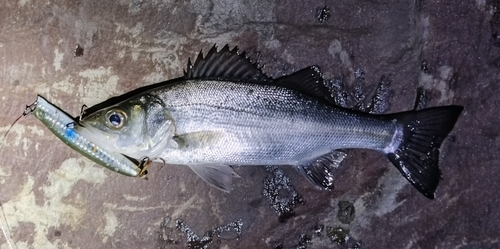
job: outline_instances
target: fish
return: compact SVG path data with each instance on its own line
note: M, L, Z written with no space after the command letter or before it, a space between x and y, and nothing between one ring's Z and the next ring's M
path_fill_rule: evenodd
M452 105L388 114L371 114L336 106L318 66L311 66L285 76L272 78L263 73L262 69L236 48L230 49L228 45L219 50L215 44L206 55L201 51L193 64L190 58L184 76L140 88L105 101L87 109L81 118L81 124L90 131L93 140L99 140L110 150L135 158L146 156L159 159L170 165L186 165L208 183L224 191L231 191L232 179L239 176L233 170L232 166L289 165L294 167L319 189L333 189L334 176L331 167L338 167L345 157L344 149L370 149L383 153L409 182L425 196L433 200L441 175L439 164L439 150L442 143L453 128L463 110L462 106Z
M139 161L129 158L118 152L107 150L104 146L100 146L99 141L93 141L88 139L90 131L79 124L77 119L68 114L58 107L48 101L43 97L38 95L35 103L27 107L23 115L32 113L37 118L55 135L66 144L73 149L96 163L123 175L135 177L144 177L147 173L146 169L147 161Z

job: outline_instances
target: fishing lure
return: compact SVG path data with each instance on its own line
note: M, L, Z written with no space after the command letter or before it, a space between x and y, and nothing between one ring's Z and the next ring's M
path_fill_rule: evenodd
M96 141L89 140L92 136L89 130L79 124L77 120L66 113L62 110L38 94L36 102L31 105L27 106L23 116L33 113L47 128L61 140L70 147L96 163L123 175L135 177L140 177L144 178L147 173L147 168L152 161L146 157L138 161L127 157L122 154L107 150Z

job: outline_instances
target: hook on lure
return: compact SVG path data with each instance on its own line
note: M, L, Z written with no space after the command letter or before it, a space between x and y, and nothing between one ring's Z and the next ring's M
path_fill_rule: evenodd
M147 170L152 162L154 162L148 157L145 157L141 158L138 166L140 170L138 176L146 180L148 180L147 176L146 176L148 172Z
M148 180L147 176L146 176L148 173L148 171L147 171L150 166L155 160L159 160L163 162L162 163L160 170L165 164L166 166L166 161L162 158L159 157L151 159L152 158L146 157L142 157L139 162L138 165L140 171L138 176L146 180Z
M80 114L78 118L79 123L81 124L82 119L88 107L86 106L88 105L83 104L80 110Z

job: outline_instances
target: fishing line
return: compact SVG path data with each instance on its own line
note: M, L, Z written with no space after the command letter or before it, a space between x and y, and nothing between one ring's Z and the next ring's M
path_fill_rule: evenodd
M18 249L17 245L14 240L11 233L11 229L8 223L7 218L4 211L2 203L0 203L0 207L2 212L3 219L0 223L0 227L10 249L14 248L12 245L13 243L16 249L17 247ZM21 118L29 115L33 113L36 107L37 103L37 101L34 102L34 103L30 105L26 105L26 107L21 116L18 117L11 125L3 137L2 144L2 145L6 143L5 142L7 136L12 128ZM5 227L3 224L5 221ZM12 239L12 244L11 242Z
M20 116L14 121L5 134L2 142L5 142L5 140L8 134L12 128L21 118L29 115L33 113L36 107L37 103L37 101L34 102L34 103L30 105L26 105L26 107L24 111L21 116Z
M11 231L11 229L8 223L7 218L4 211L2 203L0 203L0 207L2 212L3 218L3 220L1 221L5 221L5 225L7 229L4 228L3 222L1 222L0 223L0 227L5 238L10 249L11 249L15 248L12 246L13 243L16 249L17 247L18 249L17 245L14 240L10 231ZM13 242L11 244L11 238Z

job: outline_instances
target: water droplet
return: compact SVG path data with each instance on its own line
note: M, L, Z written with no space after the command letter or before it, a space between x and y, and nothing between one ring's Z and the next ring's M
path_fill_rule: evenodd
M318 8L317 7L316 15L317 19L320 23L324 23L329 19L330 15L330 9L326 6Z
M321 236L323 231L324 227L323 225L316 225L314 228L314 233L319 237Z

